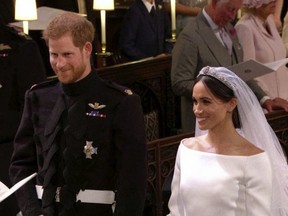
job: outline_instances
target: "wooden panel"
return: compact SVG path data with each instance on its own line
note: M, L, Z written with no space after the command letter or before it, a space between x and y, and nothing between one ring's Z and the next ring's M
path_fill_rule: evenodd
M288 112L283 111L285 110L280 110L270 113L266 114L267 121L268 121L270 125L276 134L279 140L286 155L287 158L288 154Z
M115 3L115 8L127 8L136 0L116 0L114 1Z
M148 185L153 185L155 195L151 196L154 198L153 208L154 206L154 215L161 216L164 214L163 209L167 209L167 202L164 207L163 196L163 187L168 177L173 173L176 155L180 141L185 138L194 136L194 133L185 133L164 138L152 141L148 143ZM151 193L151 191L148 192Z

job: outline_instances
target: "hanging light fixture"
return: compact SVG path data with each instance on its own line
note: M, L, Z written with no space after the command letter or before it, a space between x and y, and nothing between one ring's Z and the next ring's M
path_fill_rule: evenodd
M37 12L36 1L34 0L16 0L15 3L15 20L23 21L23 32L27 34L29 33L29 30L28 21L33 20L37 20Z

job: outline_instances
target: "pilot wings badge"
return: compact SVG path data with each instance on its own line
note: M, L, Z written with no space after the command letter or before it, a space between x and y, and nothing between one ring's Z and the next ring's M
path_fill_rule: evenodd
M107 106L103 104L101 105L100 103L94 102L96 103L89 103L88 105L92 108L96 110L102 109L106 107Z

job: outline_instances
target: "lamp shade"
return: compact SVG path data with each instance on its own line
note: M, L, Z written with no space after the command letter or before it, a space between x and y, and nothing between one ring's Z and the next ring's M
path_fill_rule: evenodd
M94 0L93 3L93 9L100 10L114 10L114 0Z
M15 20L26 20L24 21L33 20L37 20L37 12L36 1L34 0L16 0L15 3Z

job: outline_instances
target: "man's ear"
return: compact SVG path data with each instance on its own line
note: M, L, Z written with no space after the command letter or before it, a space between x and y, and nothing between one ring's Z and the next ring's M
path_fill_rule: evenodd
M86 42L83 48L84 50L87 54L91 54L92 52L92 48L93 50L92 44L90 42Z

